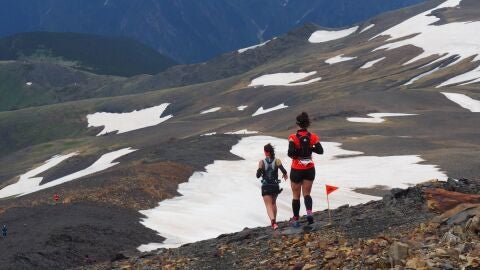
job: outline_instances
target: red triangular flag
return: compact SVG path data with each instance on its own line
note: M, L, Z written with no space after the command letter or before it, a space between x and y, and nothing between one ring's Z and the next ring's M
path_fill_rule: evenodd
M325 185L326 187L326 191L327 195L333 192L338 189L338 187L329 185Z

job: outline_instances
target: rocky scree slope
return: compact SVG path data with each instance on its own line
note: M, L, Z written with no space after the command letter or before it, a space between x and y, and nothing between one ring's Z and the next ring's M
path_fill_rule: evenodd
M480 182L466 179L456 180L450 179L446 182L432 181L403 190L395 188L381 200L351 207L345 206L332 211L333 223L328 225L328 215L326 211L314 213L316 223L310 226L305 223L302 229L292 229L288 223L280 223L279 231L272 231L271 227L261 228L247 228L240 232L221 236L213 239L185 245L175 249L165 249L139 254L119 254L109 262L86 266L76 269L253 269L383 269L391 267L397 269L479 269L480 262Z

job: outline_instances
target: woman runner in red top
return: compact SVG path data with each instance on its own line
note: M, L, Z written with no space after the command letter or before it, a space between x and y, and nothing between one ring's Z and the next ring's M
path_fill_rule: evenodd
M319 136L307 130L310 125L310 120L308 114L303 111L296 119L296 123L300 129L296 133L289 136L288 156L292 158L292 162L290 174L292 193L293 193L292 206L293 213L292 224L295 228L299 226L298 222L300 209L300 196L303 192L305 206L307 211L307 220L310 225L314 222L312 214L312 199L310 195L314 179L315 179L315 166L312 160L312 153L323 154L323 148L320 143Z

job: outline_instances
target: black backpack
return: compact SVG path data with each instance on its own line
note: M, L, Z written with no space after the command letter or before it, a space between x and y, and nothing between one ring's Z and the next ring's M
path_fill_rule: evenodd
M296 135L299 141L300 147L300 149L298 149L298 157L301 159L311 159L312 154L311 143L311 134L309 131L307 134L303 135L302 136L298 131Z
M267 183L276 183L278 176L277 178L275 174L276 168L275 159L269 159L269 158L263 160L264 164L264 173L263 180Z

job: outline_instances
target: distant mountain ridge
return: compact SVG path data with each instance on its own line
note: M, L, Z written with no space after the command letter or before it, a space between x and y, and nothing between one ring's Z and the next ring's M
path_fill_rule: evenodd
M71 33L31 32L17 34L0 39L0 60L29 60L58 63L98 74L108 75L129 76L141 74L156 74L175 64L173 60L161 54L155 50L139 42L129 38L107 37L89 34Z
M76 32L115 36L124 36L136 39L181 62L189 63L207 60L219 54L258 43L284 33L307 22L311 22L326 27L343 27L366 19L383 12L423 2L425 0L398 0L394 1L380 0L320 0L312 1L290 0L227 0L223 1L211 0L196 1L188 0L170 0L166 1L148 0L139 2L126 0L93 0L89 1L77 0L66 1L58 0L37 1L33 0L2 0L2 9L0 9L0 37L22 32L33 31Z

